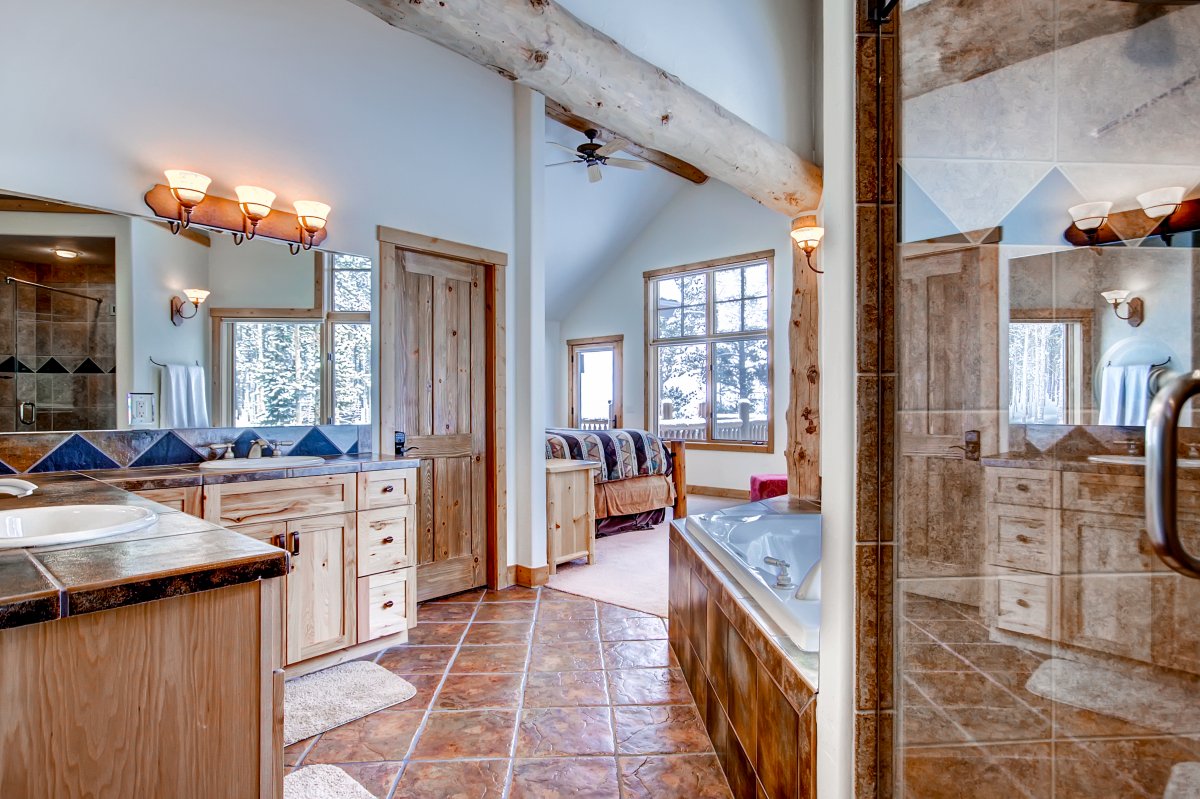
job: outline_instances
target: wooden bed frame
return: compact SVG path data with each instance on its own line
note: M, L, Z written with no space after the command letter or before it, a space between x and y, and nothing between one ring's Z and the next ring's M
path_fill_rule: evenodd
M671 454L673 463L672 480L676 493L676 500L672 509L674 519L682 518L687 515L686 474L685 441L664 439L663 443Z

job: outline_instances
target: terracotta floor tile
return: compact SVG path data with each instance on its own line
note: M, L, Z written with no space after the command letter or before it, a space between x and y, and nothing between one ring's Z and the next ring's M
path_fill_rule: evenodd
M434 704L434 708L440 710L459 710L493 708L516 708L520 702L523 674L451 674L446 677Z
M392 708L398 710L402 709L411 711L428 709L433 699L434 694L442 678L442 672L429 674L402 674L398 675L413 685L417 692L412 698L403 703Z
M317 735L284 747L284 763L285 767L292 767L298 765L302 762L304 756L309 750L317 738Z
M402 645L385 651L376 662L396 674L427 674L443 672L455 652L455 648L448 646L415 646Z
M645 612L604 603L597 603L599 607L599 612L601 619L610 620L632 618L644 618L653 619L658 617Z
M305 764L356 762L401 761L407 756L410 744L424 717L424 711L382 710L323 733L304 760Z
M402 762L384 762L374 763L334 763L348 774L376 797L386 798L389 794L403 765Z
M494 622L492 623L472 624L468 630L463 642L466 645L476 646L485 645L524 645L529 643L531 626L528 622Z
M689 705L643 707L633 706L614 708L618 754L651 754L708 753L713 751L706 729L695 708Z
M467 623L457 623L422 621L409 631L408 645L437 645L458 646L467 628Z
M526 685L524 702L526 707L563 707L586 706L607 706L609 702L603 671L570 671L568 672L537 672L528 675Z
M603 643L604 664L607 669L657 668L677 667L678 664L666 640L660 640L607 642Z
M589 600L588 601L570 602L565 601L551 602L544 602L539 605L538 616L538 621L585 620L597 619L596 602Z
M536 602L498 602L482 604L478 609L474 618L474 622L529 622L533 620L536 607Z
M535 641L532 650L530 672L549 671L567 671L601 669L603 665L599 641L590 641L559 643L539 643Z
M620 795L616 759L611 757L588 757L584 758L558 758L517 760L514 765L512 786L510 794L511 799L617 799Z
M659 668L641 668L606 671L613 705L688 704L692 699L681 669Z
M539 708L523 710L518 730L516 756L521 757L537 757L567 755L611 755L614 751L613 734L609 709L605 707L595 708Z
M629 618L604 620L600 623L602 640L609 641L667 639L667 629L662 619L656 618Z
M437 711L429 713L424 730L420 734L412 758L417 760L467 758L509 757L516 716L515 710L483 710L479 711Z
M524 645L497 645L493 646L462 646L450 667L450 673L512 673L524 671L528 648Z
M509 760L474 760L449 762L411 762L405 767L392 799L500 799L503 795L509 767Z
M421 604L426 605L469 602L476 603L485 595L485 589L479 588L428 601Z
M577 595L548 588L543 588L541 594L541 600L544 602L584 602L595 601L588 598Z
M531 601L537 600L539 595L539 589L516 586L512 586L498 591L496 590L487 590L483 597L483 602L498 602Z
M445 603L443 604L423 604L418 606L417 615L418 623L433 622L467 622L473 617L477 606L473 604L461 603Z
M562 643L598 640L599 634L597 621L583 620L539 620L535 626L535 640L544 643Z
M628 799L666 799L673 796L682 799L733 799L726 780L715 755L676 755L672 756L626 757L619 758L620 780L624 796Z

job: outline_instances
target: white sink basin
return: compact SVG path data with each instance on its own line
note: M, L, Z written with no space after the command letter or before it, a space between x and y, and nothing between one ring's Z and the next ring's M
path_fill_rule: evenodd
M138 530L154 524L158 517L155 512L141 507L115 505L66 505L53 507L19 509L0 511L0 549L43 546L83 542Z
M252 471L304 467L321 465L326 461L318 456L283 456L279 457L244 458L221 459L206 461L199 464L200 470L222 472Z
M1093 455L1088 457L1088 461L1093 463L1127 465L1145 466L1145 456L1123 455ZM1181 458L1176 461L1179 468L1200 468L1200 459L1191 459Z

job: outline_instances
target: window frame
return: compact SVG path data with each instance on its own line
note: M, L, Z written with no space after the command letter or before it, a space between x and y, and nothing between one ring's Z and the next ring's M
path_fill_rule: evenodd
M644 294L644 410L647 429L659 435L658 348L665 345L705 344L707 350L705 440L686 439L686 446L690 449L773 454L775 450L775 337L775 250L764 250L744 254L643 272ZM716 344L730 341L753 340L766 338L767 354L767 398L766 441L758 442L713 439L716 406L713 368ZM766 329L731 333L715 333L715 272L735 266L750 265L764 261L767 268ZM706 311L706 335L658 338L657 305L658 284L660 280L701 273L707 274Z
M1010 308L1008 324L1065 324L1070 334L1065 343L1068 386L1065 411L1067 425L1092 424L1099 406L1094 394L1093 378L1094 370L1093 335L1094 319L1093 310L1084 308L1036 308L1028 309ZM1012 375L1006 372L1005 381L1005 403L1011 403ZM1005 339L1006 355L1008 338L1006 334Z

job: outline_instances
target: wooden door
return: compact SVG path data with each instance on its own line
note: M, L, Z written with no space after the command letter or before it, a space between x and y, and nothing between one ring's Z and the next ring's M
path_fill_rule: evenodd
M906 577L974 576L981 573L986 533L982 466L978 461L965 459L963 447L968 431L979 431L981 452L991 454L998 450L999 367L998 332L998 254L996 245L966 245L918 244L905 246L900 278L898 357L903 378L900 382L897 527L901 545L900 575ZM979 597L958 595L947 598L975 602Z
M415 456L421 458L416 545L418 600L423 600L481 586L487 582L488 550L487 484L489 407L488 394L487 266L397 248L394 263L394 290L384 292L384 328L394 319L395 343L393 351L385 334L382 356L394 370L395 396L382 407L394 415L383 423L385 439L395 430L404 431Z
M345 513L307 518L286 522L287 535L292 554L292 570L287 579L287 623L286 648L288 665L353 645L356 641L356 534L354 513Z

